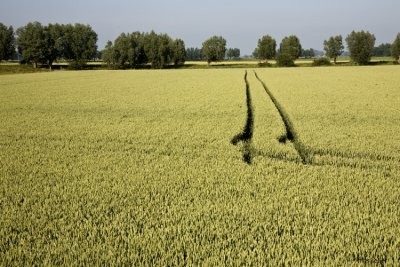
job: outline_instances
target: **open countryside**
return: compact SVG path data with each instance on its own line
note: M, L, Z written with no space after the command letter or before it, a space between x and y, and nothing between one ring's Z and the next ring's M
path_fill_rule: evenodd
M0 5L0 266L400 266L400 30L398 26L399 0L388 0L383 3L367 0L324 2L313 0L301 3L295 0L268 2L255 0L250 3L239 1L118 1L90 0L73 2L1 0Z

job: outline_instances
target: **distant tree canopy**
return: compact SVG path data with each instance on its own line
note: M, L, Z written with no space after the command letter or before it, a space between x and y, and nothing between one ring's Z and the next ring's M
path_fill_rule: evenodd
M58 24L50 24L46 26L42 26L40 22L32 22L17 30L17 43L19 52L23 55L24 61L33 63L35 69L40 64L46 64L51 68L54 61L58 59L62 59L71 61L78 66L82 66L89 60L95 57L97 53L97 35L89 25L77 24L68 24L64 25Z
M350 56L352 60L356 63L360 65L365 65L369 63L373 50L375 42L375 36L367 31L367 32L362 31L358 33L354 31L348 35L346 39L347 44L350 52Z
M240 49L238 48L229 48L226 52L226 58L231 59L239 59L240 57Z
M38 22L32 22L21 28L17 29L17 33L18 37L17 41L18 49L21 54L26 62L32 62L35 68L39 65L38 64L45 61L47 49L45 49L45 39L43 26Z
M276 40L271 37L272 36L266 35L264 36L258 40L258 46L253 54L255 57L261 60L266 60L272 59L275 57L276 53Z
M173 61L176 66L184 64L186 59L186 53L185 44L183 40L181 39L175 39L173 43Z
M12 58L15 54L15 42L14 31L12 26L7 27L7 26L0 22L0 61L4 60L8 60Z
M196 48L192 47L186 49L186 60L189 61L198 61L202 60L202 50L200 48Z
M257 49L256 47L252 53L252 57L258 59L259 58L258 47Z
M334 60L335 65L338 57L343 53L344 49L342 37L341 35L336 35L338 36L333 36L329 38L330 39L324 41L324 48L327 57L335 59Z
M112 68L135 68L145 64L150 63L152 68L162 69L172 63L176 65L180 65L184 64L186 57L186 51L184 42L180 39L173 40L166 34L157 34L153 31L149 33L145 33L135 32L126 34L122 33L114 42L114 44L109 40L105 48L102 52L102 59Z
M394 58L397 63L399 63L400 53L400 33L398 33L391 47L391 54L393 58Z
M297 36L292 35L287 37L286 37L281 41L279 53L277 59L277 61L278 65L283 66L294 66L294 61L301 56L302 50L301 44L300 41Z
M298 37L294 35L290 35L292 36L285 37L281 42L280 47L280 51L278 51L282 54L286 54L288 55L294 60L300 57L302 52L302 47L300 41Z
M134 68L149 64L153 68L164 68L172 64L176 66L183 65L187 60L192 61L206 60L208 64L226 59L240 59L240 48L226 48L226 40L221 36L213 36L203 42L201 48L190 47L186 49L184 41L180 39L174 40L166 34L158 34L153 31L146 33L142 32L122 33L116 38L114 42L108 41L103 51L97 51L97 34L90 26L78 23L74 24L53 24L43 25L39 22L31 22L15 31L12 26L7 27L0 21L0 61L18 58L21 62L32 63L35 68L39 65L47 65L51 69L54 62L58 60L67 60L71 68L82 68L89 59L101 58L111 68ZM326 56L333 59L335 63L340 54L350 55L352 61L360 65L367 64L370 60L371 56L382 57L392 56L398 63L400 55L400 32L392 44L385 43L375 47L375 36L367 31L357 32L353 31L345 38L349 51L344 51L343 39L341 35L333 36L323 42ZM267 34L260 38L252 56L261 60L267 60L276 58L278 66L293 66L295 60L301 56L305 58L319 57L325 53L311 48L303 50L299 39L296 35L287 36L281 41L278 51L276 47L276 40Z
M383 43L385 44L381 44L378 46L373 48L372 55L372 56L377 57L387 57L391 56L391 44L389 43Z
M307 58L314 58L315 56L315 52L313 48L309 48L311 49L302 49L302 57Z
M203 58L206 59L209 64L212 62L222 61L224 59L226 51L226 40L221 36L214 36L210 38L203 42L202 50Z

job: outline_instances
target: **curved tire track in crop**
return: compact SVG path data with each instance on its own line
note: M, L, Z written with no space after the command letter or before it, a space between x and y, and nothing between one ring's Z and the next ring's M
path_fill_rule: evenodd
M255 71L254 72L255 76L262 85L271 100L276 108L280 116L285 127L286 133L278 138L278 142L285 143L288 141L292 142L295 149L301 159L303 164L308 164L318 166L323 166L327 165L339 167L345 167L367 169L372 169L384 166L382 161L391 161L398 162L400 159L385 155L378 155L366 153L334 150L323 148L311 148L302 143L297 132L296 132L288 114L283 107L274 96L264 82L260 79ZM243 146L242 150L243 154L243 161L250 165L252 162L255 155L265 156L279 160L290 161L298 161L293 158L288 157L285 153L280 153L263 151L259 151L253 147L252 142L254 127L254 109L250 90L250 86L247 77L247 70L244 76L246 94L247 116L245 125L242 131L233 137L231 141L232 145L236 145L240 142L243 142ZM340 158L345 159L352 159L356 158L363 159L367 159L381 163L370 166L370 164L362 162L347 162L347 160L340 160ZM337 157L338 159L332 162L326 161L317 156Z
M328 149L317 148L313 148L313 151L315 155L326 156L337 157L353 159L353 158L366 159L377 161L395 161L400 162L398 158L392 156L379 154L365 153L361 152L347 151Z
M244 79L246 86L246 94L247 114L246 123L244 127L242 132L234 136L231 141L232 145L237 145L241 140L243 143L243 161L251 165L253 156L252 153L252 141L254 125L254 110L252 102L249 83L247 79L247 71L245 71Z
M262 85L271 100L276 108L285 126L286 134L278 138L278 142L285 143L288 141L292 142L303 163L305 164L309 164L313 162L313 155L312 151L305 146L300 140L298 133L296 132L292 122L288 114L283 107L274 96L263 81L259 78L256 72L254 71L255 76Z

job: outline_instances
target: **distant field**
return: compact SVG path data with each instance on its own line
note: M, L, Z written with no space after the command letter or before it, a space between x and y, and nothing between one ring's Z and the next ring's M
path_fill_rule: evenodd
M248 91L244 80L245 69L211 69L96 71L65 71L0 76L0 266L61 265L128 265L135 266L268 265L277 266L330 265L341 266L364 265L397 265L400 260L400 78L398 66L287 68L247 69ZM287 134L282 119L254 71L265 84L290 118L298 138L313 159L305 165L293 142L280 143L277 139ZM253 134L233 145L232 138L242 135L246 127ZM247 152L252 164L244 162Z
M184 66L178 67L182 69L197 69L220 68L260 68L266 67L265 61L261 62L258 60L226 60L219 62L213 62L209 64L205 61L186 61ZM0 75L20 73L43 72L48 71L48 67L44 67L35 69L30 65L21 65L16 62L0 62ZM373 65L391 65L394 60L390 57L372 57L370 64ZM87 68L92 69L106 69L106 64L100 61L87 62ZM295 62L296 66L307 67L311 66L314 59L297 59ZM55 62L53 65L53 70L67 70L68 62ZM339 57L337 60L338 65L350 65L350 57ZM268 63L270 67L276 66L276 60L269 60ZM144 67L150 69L150 65ZM170 68L175 68L171 64Z

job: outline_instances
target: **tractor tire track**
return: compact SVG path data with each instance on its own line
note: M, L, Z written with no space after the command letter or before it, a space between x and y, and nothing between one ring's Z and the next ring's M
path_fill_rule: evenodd
M247 79L247 71L245 71L244 79L246 87L246 95L247 115L246 122L242 132L234 136L231 141L232 144L235 145L242 141L243 143L243 161L248 164L252 164L253 155L252 140L253 136L254 124L254 107L253 107L249 83Z
M255 71L254 72L255 76L262 85L265 91L266 92L276 108L285 126L286 134L278 138L278 142L285 143L288 141L292 142L304 165L305 164L311 164L313 161L313 154L311 150L306 147L306 145L301 142L298 134L295 130L294 126L288 114L283 107L274 96L263 81L259 77Z
M399 159L395 157L387 155L375 154L361 152L347 151L336 150L328 149L317 148L313 148L314 154L315 155L326 156L337 157L353 159L356 158L363 159L367 159L377 161L393 161L398 162L400 163Z

